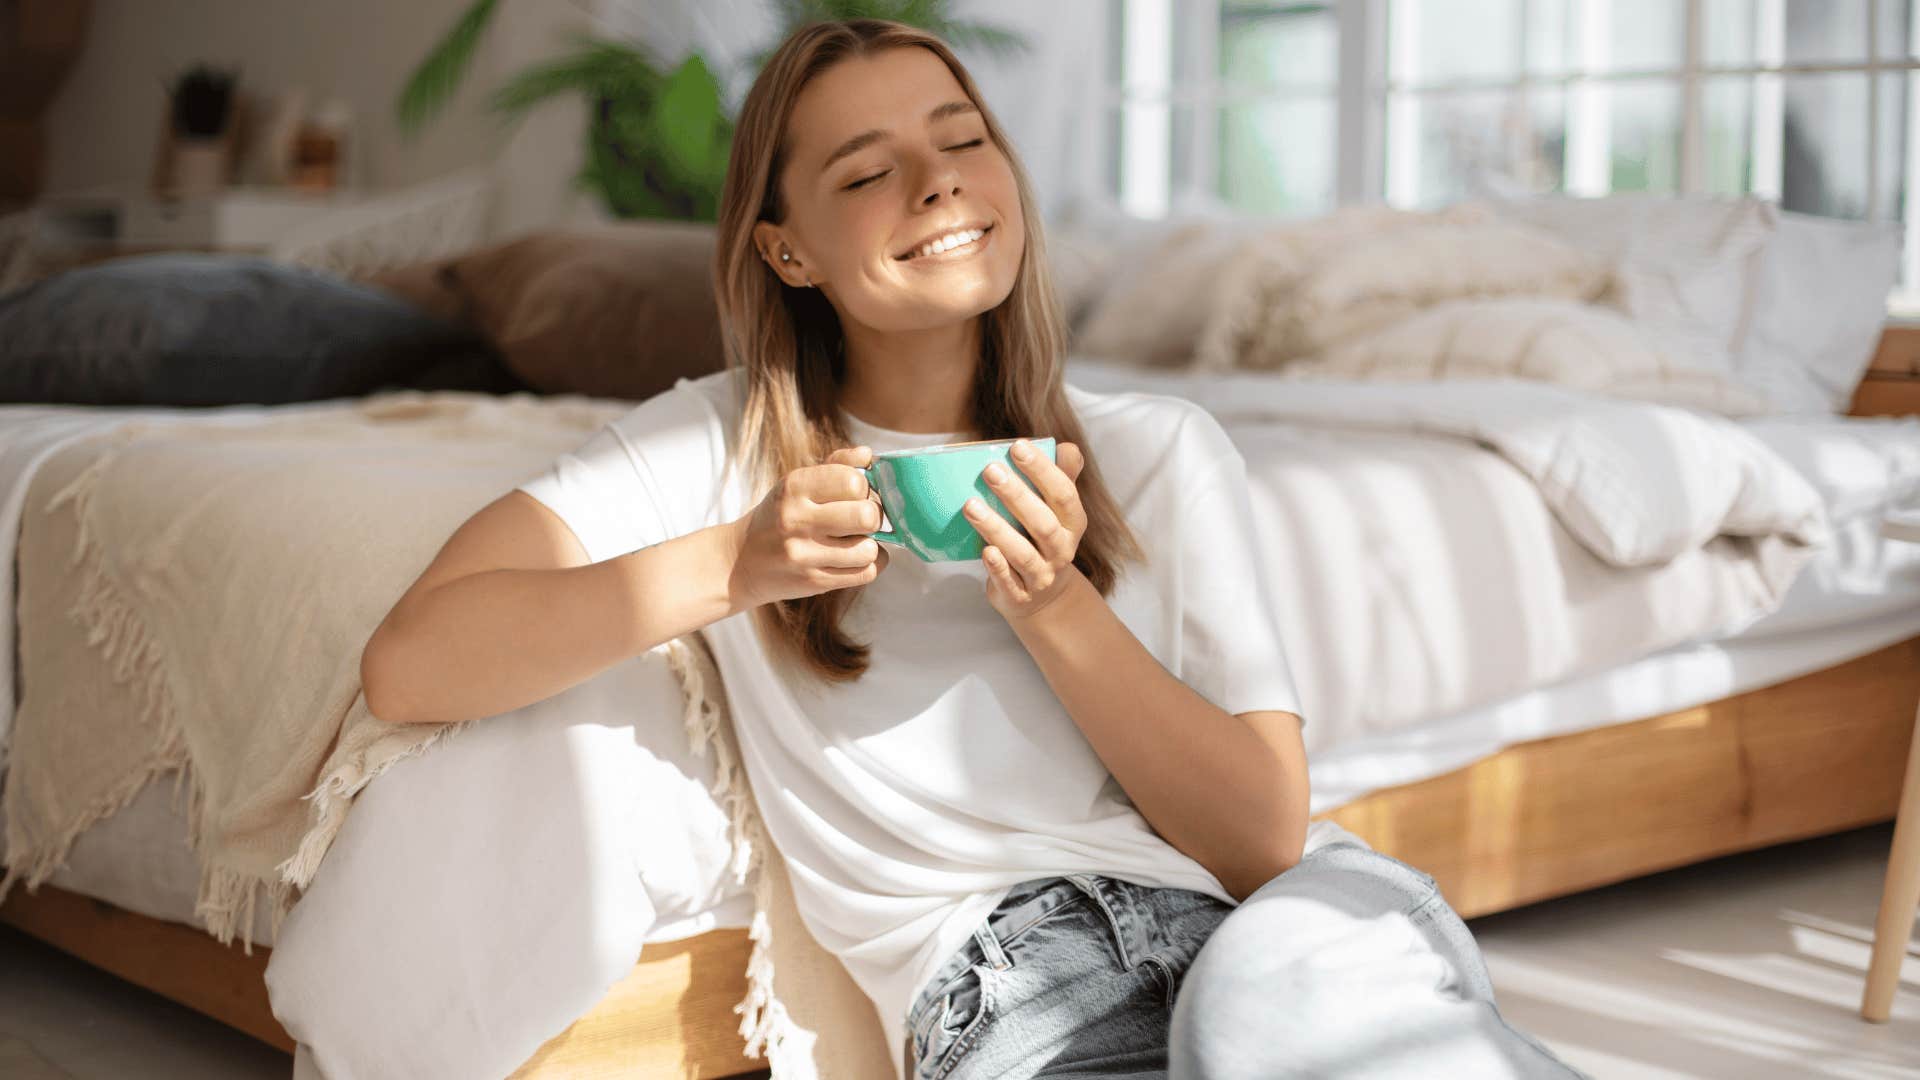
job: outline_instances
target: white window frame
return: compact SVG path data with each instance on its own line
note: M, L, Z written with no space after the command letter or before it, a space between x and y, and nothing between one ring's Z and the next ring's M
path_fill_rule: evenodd
M1881 7L1907 0L1866 0L1866 59L1847 63L1784 63L1785 0L1755 0L1756 56L1750 65L1709 65L1704 62L1705 0L1685 0L1681 66L1604 71L1609 0L1570 0L1569 19L1587 27L1567 74L1535 75L1527 65L1529 3L1519 0L1518 77L1408 84L1388 77L1388 0L1334 0L1339 46L1336 85L1335 205L1391 201L1386 168L1387 106L1397 93L1415 100L1466 92L1564 89L1569 103L1564 188L1573 195L1604 195L1610 191L1610 130L1600 87L1645 79L1679 85L1682 95L1679 194L1699 194L1705 183L1704 83L1711 78L1742 75L1754 79L1751 191L1777 200L1781 191L1785 75L1860 73L1867 77L1867 220L1890 220L1895 193L1881 190L1880 147L1883 73L1907 73L1903 194L1914 227L1906 230L1902 267L1907 290L1890 305L1900 315L1920 315L1920 76L1920 11L1910 14L1907 49L1899 56L1878 57ZM1118 23L1124 72L1108 79L1102 101L1118 112L1126 157L1119 170L1117 195L1123 208L1139 216L1157 217L1218 203L1214 111L1222 105L1327 98L1324 86L1226 87L1216 79L1221 0L1108 0L1120 5ZM1189 158L1173 162L1173 110L1196 106ZM1113 162L1113 124L1097 124L1101 160ZM1184 84L1175 77L1175 42L1187 50L1178 67L1201 76ZM1418 151L1400 145L1400 155Z

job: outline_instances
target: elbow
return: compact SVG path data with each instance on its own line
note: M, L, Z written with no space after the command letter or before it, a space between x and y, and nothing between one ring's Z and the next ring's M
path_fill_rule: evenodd
M360 661L360 675L363 695L367 709L379 721L394 724L402 724L415 722L403 705L393 681L393 644L384 622L374 633L363 648Z
M1266 853L1262 858L1248 862L1217 876L1222 886L1236 903L1243 903L1264 885L1285 873L1300 861L1300 855L1297 850L1290 855L1277 851Z

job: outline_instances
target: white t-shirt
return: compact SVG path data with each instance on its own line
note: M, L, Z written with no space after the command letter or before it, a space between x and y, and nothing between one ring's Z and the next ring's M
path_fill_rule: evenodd
M982 563L926 563L895 547L888 567L852 604L842 626L872 650L869 670L856 681L831 686L770 661L748 612L718 621L705 629L726 686L743 759L765 822L790 871L798 912L823 947L838 956L877 1008L895 1058L904 1042L906 1012L921 986L1019 881L1082 871L1233 899L1209 871L1154 832L1094 752L1012 630L987 601ZM1275 621L1267 610L1242 458L1213 418L1196 405L1171 397L1134 393L1097 395L1069 387L1069 398L1086 431L1087 447L1149 558L1129 567L1108 601L1122 620L1168 671L1229 713L1301 709ZM739 468L723 474L740 412L735 375L720 373L681 383L617 419L521 488L557 512L595 562L740 517L755 503ZM889 432L848 416L854 440L880 450L957 441L959 436Z

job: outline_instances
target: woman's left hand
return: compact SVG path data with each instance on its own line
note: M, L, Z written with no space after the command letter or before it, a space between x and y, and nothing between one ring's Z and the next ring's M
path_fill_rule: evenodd
M1062 442L1056 446L1057 465L1025 440L1018 440L1011 451L1014 465L1032 481L1037 491L996 463L983 472L990 489L1026 528L1027 537L979 498L970 499L965 508L967 518L986 543L982 556L988 577L987 593L990 604L1008 620L1031 617L1063 594L1079 572L1072 564L1088 523L1075 483L1086 462L1076 445Z

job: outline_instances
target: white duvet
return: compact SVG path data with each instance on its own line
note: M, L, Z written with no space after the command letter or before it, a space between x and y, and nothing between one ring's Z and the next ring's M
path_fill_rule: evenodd
M1682 642L1732 634L1773 610L1829 532L1822 499L1801 473L1738 424L1710 414L1607 397L1516 380L1465 380L1424 383L1314 382L1254 373L1188 376L1076 361L1068 377L1088 390L1165 392L1195 400L1218 417L1247 459L1254 512L1267 552L1266 577L1305 703L1309 749L1392 730L1619 663Z

